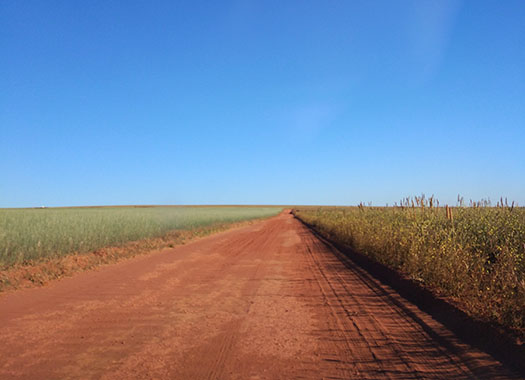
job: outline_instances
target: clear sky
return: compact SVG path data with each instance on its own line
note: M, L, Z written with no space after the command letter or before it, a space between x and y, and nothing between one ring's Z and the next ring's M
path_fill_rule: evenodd
M133 204L352 204L362 201L380 205L394 202L407 195L434 194L443 202L454 202L458 193L471 199L508 197L525 206L525 1L265 1L33 1L3 0L0 4L0 207Z

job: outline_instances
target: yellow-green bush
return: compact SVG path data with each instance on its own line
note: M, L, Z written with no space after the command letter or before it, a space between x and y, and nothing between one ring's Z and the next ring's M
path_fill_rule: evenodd
M445 208L413 207L359 207L334 208L302 208L294 211L297 216L314 227L322 234L338 242L346 245L443 293L456 298L471 314L515 328L525 329L525 209L513 207L453 207L450 216Z

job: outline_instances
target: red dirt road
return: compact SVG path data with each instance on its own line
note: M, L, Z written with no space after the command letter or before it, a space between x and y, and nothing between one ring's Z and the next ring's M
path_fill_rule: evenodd
M136 258L57 282L42 288L19 291L0 296L0 378L53 379L151 379L326 379L439 378L462 379L470 378L506 379L514 376L488 355L461 342L452 332L358 267L347 268L332 251L291 215L282 214L277 217L242 228L228 231L186 245Z

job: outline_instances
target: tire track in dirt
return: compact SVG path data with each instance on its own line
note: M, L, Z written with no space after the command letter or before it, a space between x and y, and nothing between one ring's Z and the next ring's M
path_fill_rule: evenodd
M365 379L478 378L497 379L518 378L490 356L462 342L445 327L320 240L289 214L283 213L277 217L245 227L220 233L189 244L135 258L56 282L42 288L19 291L0 296L0 378L41 379L150 379L293 379Z
M348 346L352 347L350 356L354 358L361 357L361 360L354 360L356 369L354 374L362 378L369 376L372 378L389 377L389 373L396 372L406 378L425 378L429 376L420 366L411 359L401 341L394 335L387 333L390 329L378 320L361 299L362 296L353 296L356 289L356 281L352 281L353 289L349 289L347 283L338 271L332 271L330 275L326 274L319 262L319 258L311 252L320 252L324 248L315 242L311 242L315 247L315 251L309 250L312 260L313 269L319 273L319 286L323 289L323 293L331 306L332 312L342 331L352 332L362 341L357 344L355 339ZM383 359L386 355L389 359L387 367L383 366ZM397 310L392 310L402 318L407 318ZM372 368L367 368L363 363L372 363ZM440 353L448 357L446 352L442 351L435 356L441 357ZM355 346L364 348L356 352ZM377 295L376 288L369 288ZM457 367L461 374L465 375L464 371ZM441 362L438 368L445 369ZM398 357L397 362L391 359ZM424 336L419 336L419 339L424 339ZM381 306L388 307L388 303ZM333 294L329 298L327 294ZM363 280L363 285L367 285Z

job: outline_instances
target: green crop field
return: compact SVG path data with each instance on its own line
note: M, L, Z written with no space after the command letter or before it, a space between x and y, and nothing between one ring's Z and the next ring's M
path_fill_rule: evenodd
M23 209L0 209L0 267L58 257L73 253L87 253L103 247L123 244L130 241L161 236L173 230L190 230L210 226L272 216L280 212L282 208L274 207L237 207L233 206L209 207L201 206L197 207L114 207Z
M409 201L402 207L308 207L294 210L295 214L327 237L352 248L437 290L441 293L455 298L473 315L511 327L524 330L525 324L525 209L514 207L431 207L428 201L412 207Z

